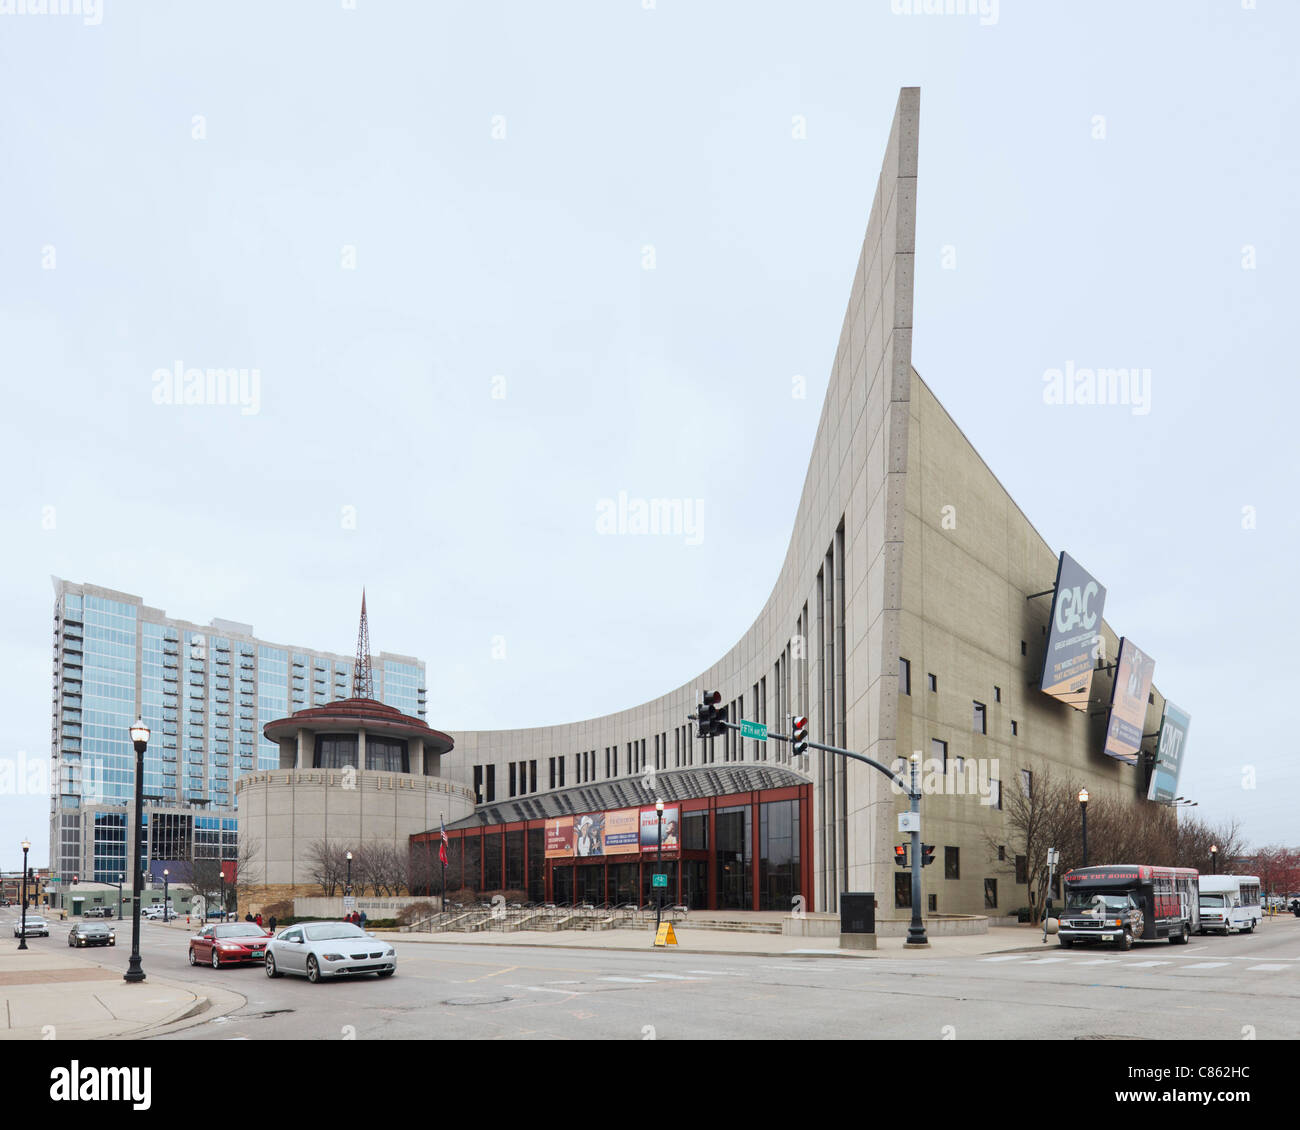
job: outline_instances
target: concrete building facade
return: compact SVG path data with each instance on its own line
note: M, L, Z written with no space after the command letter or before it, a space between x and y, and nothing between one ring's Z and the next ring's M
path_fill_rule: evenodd
M919 89L900 91L789 546L770 596L746 634L714 666L658 699L618 713L572 724L503 731L453 732L455 750L447 760L471 779L480 814L466 825L484 825L493 806L538 797L534 815L551 815L547 795L635 779L677 769L705 773L716 765L772 765L810 783L811 858L800 861L808 909L836 911L841 891L876 891L884 914L895 886L896 816L907 800L870 767L820 754L791 759L786 745L741 739L736 733L700 741L689 721L703 689L720 689L733 721L743 717L784 731L789 715L808 715L813 739L863 752L887 766L917 750L959 773L978 762L986 782L1030 788L1031 765L1049 764L1131 804L1137 818L1145 804L1143 770L1102 755L1097 720L1038 691L1051 601L1030 598L1053 585L1058 555L1041 538L911 365L919 138ZM954 913L1005 913L1027 902L1027 890L988 846L1007 832L999 796L989 787L925 797L924 840L936 844L944 865L926 870L923 890L928 909ZM1144 734L1154 730L1164 699L1152 693ZM1094 679L1094 709L1104 712L1105 679ZM1103 624L1107 655L1115 656L1116 635Z

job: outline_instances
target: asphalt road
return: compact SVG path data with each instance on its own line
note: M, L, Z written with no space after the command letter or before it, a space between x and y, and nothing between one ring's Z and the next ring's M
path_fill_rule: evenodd
M1266 921L1255 935L1195 937L1188 946L1138 945L1129 953L1080 948L1064 951L1053 943L1033 952L975 956L918 955L866 958L704 956L670 949L629 952L397 942L397 976L312 984L294 976L270 981L259 966L215 971L187 965L185 933L142 923L142 958L146 973L233 989L248 998L245 1008L165 1038L177 1040L358 1039L532 1039L553 1040L917 1038L922 1039L1149 1039L1276 1040L1300 1038L1300 919L1287 916ZM130 942L129 921L116 949L92 955L106 966L125 968ZM67 923L57 926L52 937L28 943L65 945Z

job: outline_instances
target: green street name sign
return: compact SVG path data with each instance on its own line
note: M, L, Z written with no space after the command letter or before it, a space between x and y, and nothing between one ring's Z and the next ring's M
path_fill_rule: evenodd
M667 875L664 873L656 873L652 875L652 887L667 887Z
M768 736L768 729L766 724L759 723L742 720L740 723L740 729L741 737L761 741L766 741Z

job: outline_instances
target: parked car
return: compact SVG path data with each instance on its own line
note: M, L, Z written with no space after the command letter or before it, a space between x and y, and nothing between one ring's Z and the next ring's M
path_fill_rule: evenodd
M267 977L273 978L288 974L303 975L314 984L324 978L351 976L374 973L381 978L392 977L396 969L395 951L391 944L366 933L358 925L342 922L298 924L281 930L267 947L265 965Z
M73 947L82 947L98 945L115 946L115 930L104 923L96 922L81 922L73 926L68 935L68 946Z
M49 936L49 926L45 919L37 915L27 914L26 919L25 936L23 926L23 920L21 916L14 921L14 937L27 936Z
M205 963L216 969L228 964L260 963L264 958L270 937L266 931L254 924L245 923L207 925L196 935L190 939L188 957L190 965Z

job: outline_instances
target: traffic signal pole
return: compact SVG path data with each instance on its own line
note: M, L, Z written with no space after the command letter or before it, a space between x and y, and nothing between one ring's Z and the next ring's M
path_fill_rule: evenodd
M928 947L928 940L920 910L922 857L919 823L918 819L913 821L914 829L911 833L911 893L912 913L905 944L910 947ZM918 760L914 758L910 763L910 782L877 761L858 752L805 739L800 744L824 752L863 762L890 778L908 795L911 813L919 815L920 791L917 780ZM740 725L714 717L701 722L714 728L711 732L718 732L722 729L741 730ZM793 737L768 730L767 738L791 743ZM695 714L689 714L688 720L701 721Z

